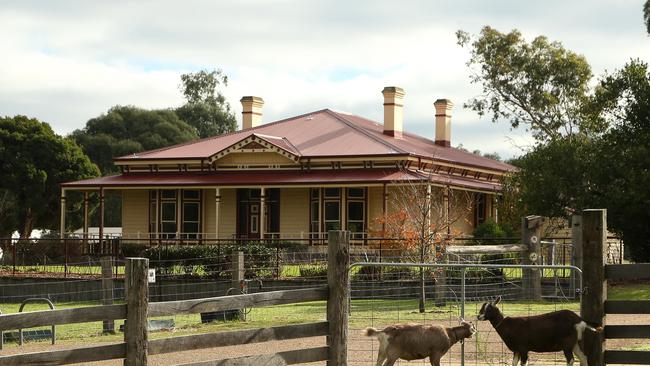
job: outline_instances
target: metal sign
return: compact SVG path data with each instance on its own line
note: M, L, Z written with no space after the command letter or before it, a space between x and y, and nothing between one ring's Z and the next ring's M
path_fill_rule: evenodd
M156 274L155 269L148 269L148 283L155 283L156 281Z

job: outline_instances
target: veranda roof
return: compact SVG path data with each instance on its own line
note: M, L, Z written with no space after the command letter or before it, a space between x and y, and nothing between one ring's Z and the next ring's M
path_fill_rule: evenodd
M435 174L430 175L412 171L404 171L397 169L344 169L340 170L282 171L260 171L250 170L244 171L202 172L186 172L130 173L71 182L62 184L62 187L83 189L92 188L165 187L202 187L235 186L281 186L304 185L341 184L365 184L411 182L429 180L435 184L444 185L482 191L498 191L502 188L499 183L472 180L468 178L444 176Z

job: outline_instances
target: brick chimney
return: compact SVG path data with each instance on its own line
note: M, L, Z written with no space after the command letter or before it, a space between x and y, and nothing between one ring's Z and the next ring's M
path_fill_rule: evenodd
M395 138L402 138L403 124L403 105L404 89L397 87L385 87L382 91L384 98L384 128L383 133L387 135L392 136Z
M434 102L434 106L436 111L435 116L435 144L440 146L449 147L451 146L451 111L453 107L453 103L447 99L439 99Z
M259 126L262 122L262 109L264 102L262 98L253 96L243 96L240 101L242 105L242 129L244 130Z

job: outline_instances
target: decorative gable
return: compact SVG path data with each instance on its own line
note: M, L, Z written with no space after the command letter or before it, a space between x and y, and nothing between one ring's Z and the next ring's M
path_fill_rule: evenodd
M212 163L218 160L223 161L236 161L244 159L248 162L254 156L254 162L258 165L275 165L280 162L289 163L297 163L300 157L299 153L287 139L273 136L252 134L247 137L216 153L209 158L209 162Z

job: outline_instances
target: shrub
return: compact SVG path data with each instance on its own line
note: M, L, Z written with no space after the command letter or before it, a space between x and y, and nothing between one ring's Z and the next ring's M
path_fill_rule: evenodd
M272 270L275 266L275 248L255 243L242 243L240 244L205 245L167 245L150 247L143 252L142 256L152 261L151 266L158 268L162 273L190 276L230 277L231 255L238 251L244 252L246 277L263 277L272 274Z
M302 265L299 267L300 277L307 277L311 278L320 277L327 277L327 266L323 264L313 264L309 265Z
M418 268L402 267L388 267L366 266L361 266L354 276L354 280L362 281L377 280L381 279L382 280L408 280L417 279L419 275Z
M126 243L122 242L120 246L121 253L125 257L141 257L148 247L148 245L140 243Z

